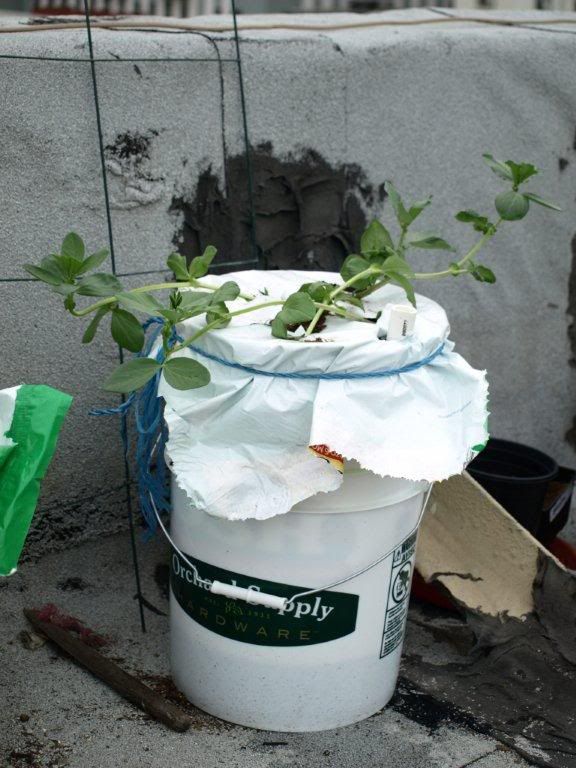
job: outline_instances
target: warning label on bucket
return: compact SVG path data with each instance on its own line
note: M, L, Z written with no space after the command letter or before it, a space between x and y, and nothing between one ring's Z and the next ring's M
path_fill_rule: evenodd
M303 646L331 641L345 636L355 631L359 599L358 595L333 591L325 591L302 597L280 610L267 608L211 593L210 584L215 580L241 587L265 592L283 597L289 597L310 588L267 581L225 570L186 555L202 575L202 581L187 565L177 552L173 551L171 559L171 585L173 596L189 617L211 631L228 638L247 643L270 646Z
M392 556L391 572L380 655L380 659L387 656L401 644L404 633L405 624L408 608L413 561L416 547L417 532L414 532L397 547Z

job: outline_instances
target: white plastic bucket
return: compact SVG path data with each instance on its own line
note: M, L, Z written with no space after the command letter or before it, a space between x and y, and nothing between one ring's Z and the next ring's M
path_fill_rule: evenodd
M393 695L400 661L418 526L428 484L381 478L365 471L346 471L341 489L307 499L288 513L265 520L230 521L208 515L193 508L186 494L173 482L171 533L174 544L197 567L199 576L286 597L345 578L390 553L380 564L328 591L299 598L283 612L212 594L174 550L171 556L171 662L174 681L191 702L207 712L234 723L266 730L302 732L324 730L357 722L379 711Z

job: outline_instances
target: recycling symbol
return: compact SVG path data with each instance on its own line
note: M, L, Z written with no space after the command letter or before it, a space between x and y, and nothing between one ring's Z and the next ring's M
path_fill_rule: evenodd
M411 571L411 566L410 562L406 562L398 572L394 580L392 591L392 595L395 602L398 603L404 600L407 595L409 590Z

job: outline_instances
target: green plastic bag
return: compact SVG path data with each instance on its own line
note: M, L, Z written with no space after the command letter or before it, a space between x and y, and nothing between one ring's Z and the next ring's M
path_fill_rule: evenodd
M7 576L14 572L28 532L38 499L41 481L45 474L55 449L60 428L72 401L70 396L43 385L23 386L0 391L0 576Z

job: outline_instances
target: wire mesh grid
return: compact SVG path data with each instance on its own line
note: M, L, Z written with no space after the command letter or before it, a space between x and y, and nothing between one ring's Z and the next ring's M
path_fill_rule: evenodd
M0 59L13 60L55 62L73 62L89 68L94 111L98 140L95 150L99 156L102 181L102 204L105 210L111 270L117 277L133 277L166 273L170 270L160 267L151 269L124 272L119 270L114 238L114 224L108 184L104 137L103 120L98 78L98 67L102 65L116 65L120 64L188 62L195 64L202 62L212 63L218 67L218 86L220 90L223 168L226 175L227 155L224 106L224 65L228 64L237 68L242 125L247 198L249 206L249 223L251 250L246 258L218 262L215 266L219 269L259 267L264 266L256 240L255 217L248 123L241 52L237 21L236 0L229 0L234 29L233 36L235 56L222 56L217 39L209 34L194 29L183 33L202 37L210 43L214 52L214 57L103 58L95 56L92 22L92 0L83 0L85 26L89 56L84 58L64 56L40 56L9 54L0 54ZM132 478L128 455L129 447L127 414L124 410L120 415L120 434L123 449L124 477L123 485L129 529L137 600L142 631L146 632L145 607L158 612L143 595L136 542L136 526L132 493ZM9 277L0 275L0 283L36 283L36 279L29 277ZM124 359L123 349L118 345L118 359L121 364ZM228 181L223 179L224 188L229 194ZM120 402L126 402L123 394Z

